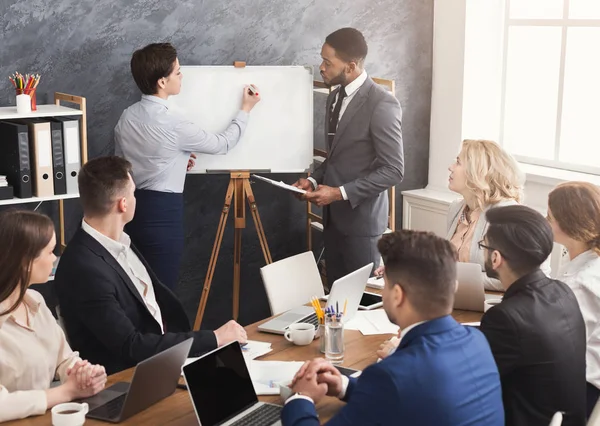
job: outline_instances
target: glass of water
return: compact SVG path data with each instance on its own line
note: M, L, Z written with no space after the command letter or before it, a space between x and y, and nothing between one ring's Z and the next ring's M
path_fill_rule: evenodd
M326 359L335 364L342 364L344 357L344 327L341 320L341 316L333 314L327 314L325 317L325 353Z

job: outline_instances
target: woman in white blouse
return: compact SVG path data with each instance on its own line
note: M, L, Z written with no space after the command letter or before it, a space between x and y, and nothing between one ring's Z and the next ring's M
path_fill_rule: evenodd
M47 282L56 258L53 253L56 241L53 223L47 216L27 211L5 211L0 214L0 239L2 246L0 253L0 422L42 414L48 409L58 404L94 395L104 388L106 381L106 374L103 367L83 361L71 350L63 332L38 292L28 289L29 284ZM60 379L61 385L49 388L54 379Z
M558 186L549 194L548 205L548 219L553 229L555 242L564 245L568 251L570 261L560 269L557 278L571 287L578 301L586 326L587 342L586 365L588 418L600 394L600 188L592 184L584 182L568 182Z
M522 198L524 178L514 158L494 142L485 140L463 140L460 152L455 161L449 168L449 189L461 195L463 198L451 204L447 217L447 237L457 249L459 262L477 263L481 265L484 282L485 290L505 291L497 279L487 277L484 270L485 259L483 250L479 248L478 243L482 240L487 229L486 211L491 208L520 203Z

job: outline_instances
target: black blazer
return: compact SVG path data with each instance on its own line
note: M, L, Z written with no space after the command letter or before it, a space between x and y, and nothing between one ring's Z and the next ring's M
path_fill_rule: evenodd
M60 260L55 277L55 285L60 309L71 348L79 351L82 358L104 366L109 374L126 369L151 356L189 338L195 338L189 355L194 356L216 348L217 344L214 331L192 331L182 305L173 292L161 283L139 252L132 246L134 251L146 268L151 278L158 304L161 310L165 333L161 334L160 326L148 310L134 284L112 255L94 238L80 228L67 246Z
M586 342L585 325L576 299L571 289L564 283L548 278L540 269L517 280L507 291L501 303L487 311L482 317L480 329L488 340L500 373L506 422L506 426L547 426L556 411L564 411L563 426L584 426L586 422Z

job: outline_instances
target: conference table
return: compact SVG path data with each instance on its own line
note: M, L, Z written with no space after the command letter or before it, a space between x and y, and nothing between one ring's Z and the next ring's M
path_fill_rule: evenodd
M146 426L159 425L188 426L199 425L188 392L177 388L173 394L138 414L124 421L120 425L142 425ZM303 361L324 356L320 351L320 343L318 339L306 346L296 346L286 340L283 336L259 332L258 325L272 318L268 318L245 327L249 339L271 343L272 351L257 359L264 360L287 361ZM345 352L343 366L361 370L376 362L377 358L376 351L385 340L389 339L392 335L377 335L363 336L360 331L350 330L344 330ZM316 406L322 424L326 422L345 404L335 398L326 397ZM50 410L45 415L33 417L17 421L3 423L3 426L47 426L52 424ZM480 321L483 312L462 311L456 310L451 314L459 323ZM131 382L134 369L132 368L112 375L108 377L107 387L119 381ZM283 403L278 396L259 396L259 400L277 404ZM87 419L85 425L107 425L110 423Z

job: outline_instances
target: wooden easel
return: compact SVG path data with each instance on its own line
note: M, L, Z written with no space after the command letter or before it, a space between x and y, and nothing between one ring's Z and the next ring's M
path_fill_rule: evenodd
M224 232L233 197L235 214L234 219L234 271L233 282L233 319L237 321L239 313L239 300L241 257L241 244L242 230L246 227L245 206L245 200L247 199L255 225L266 264L272 263L272 259L259 215L256 203L249 179L250 173L246 171L230 172L230 181L228 186L217 232L198 310L194 325L194 330L199 330L206 306Z

